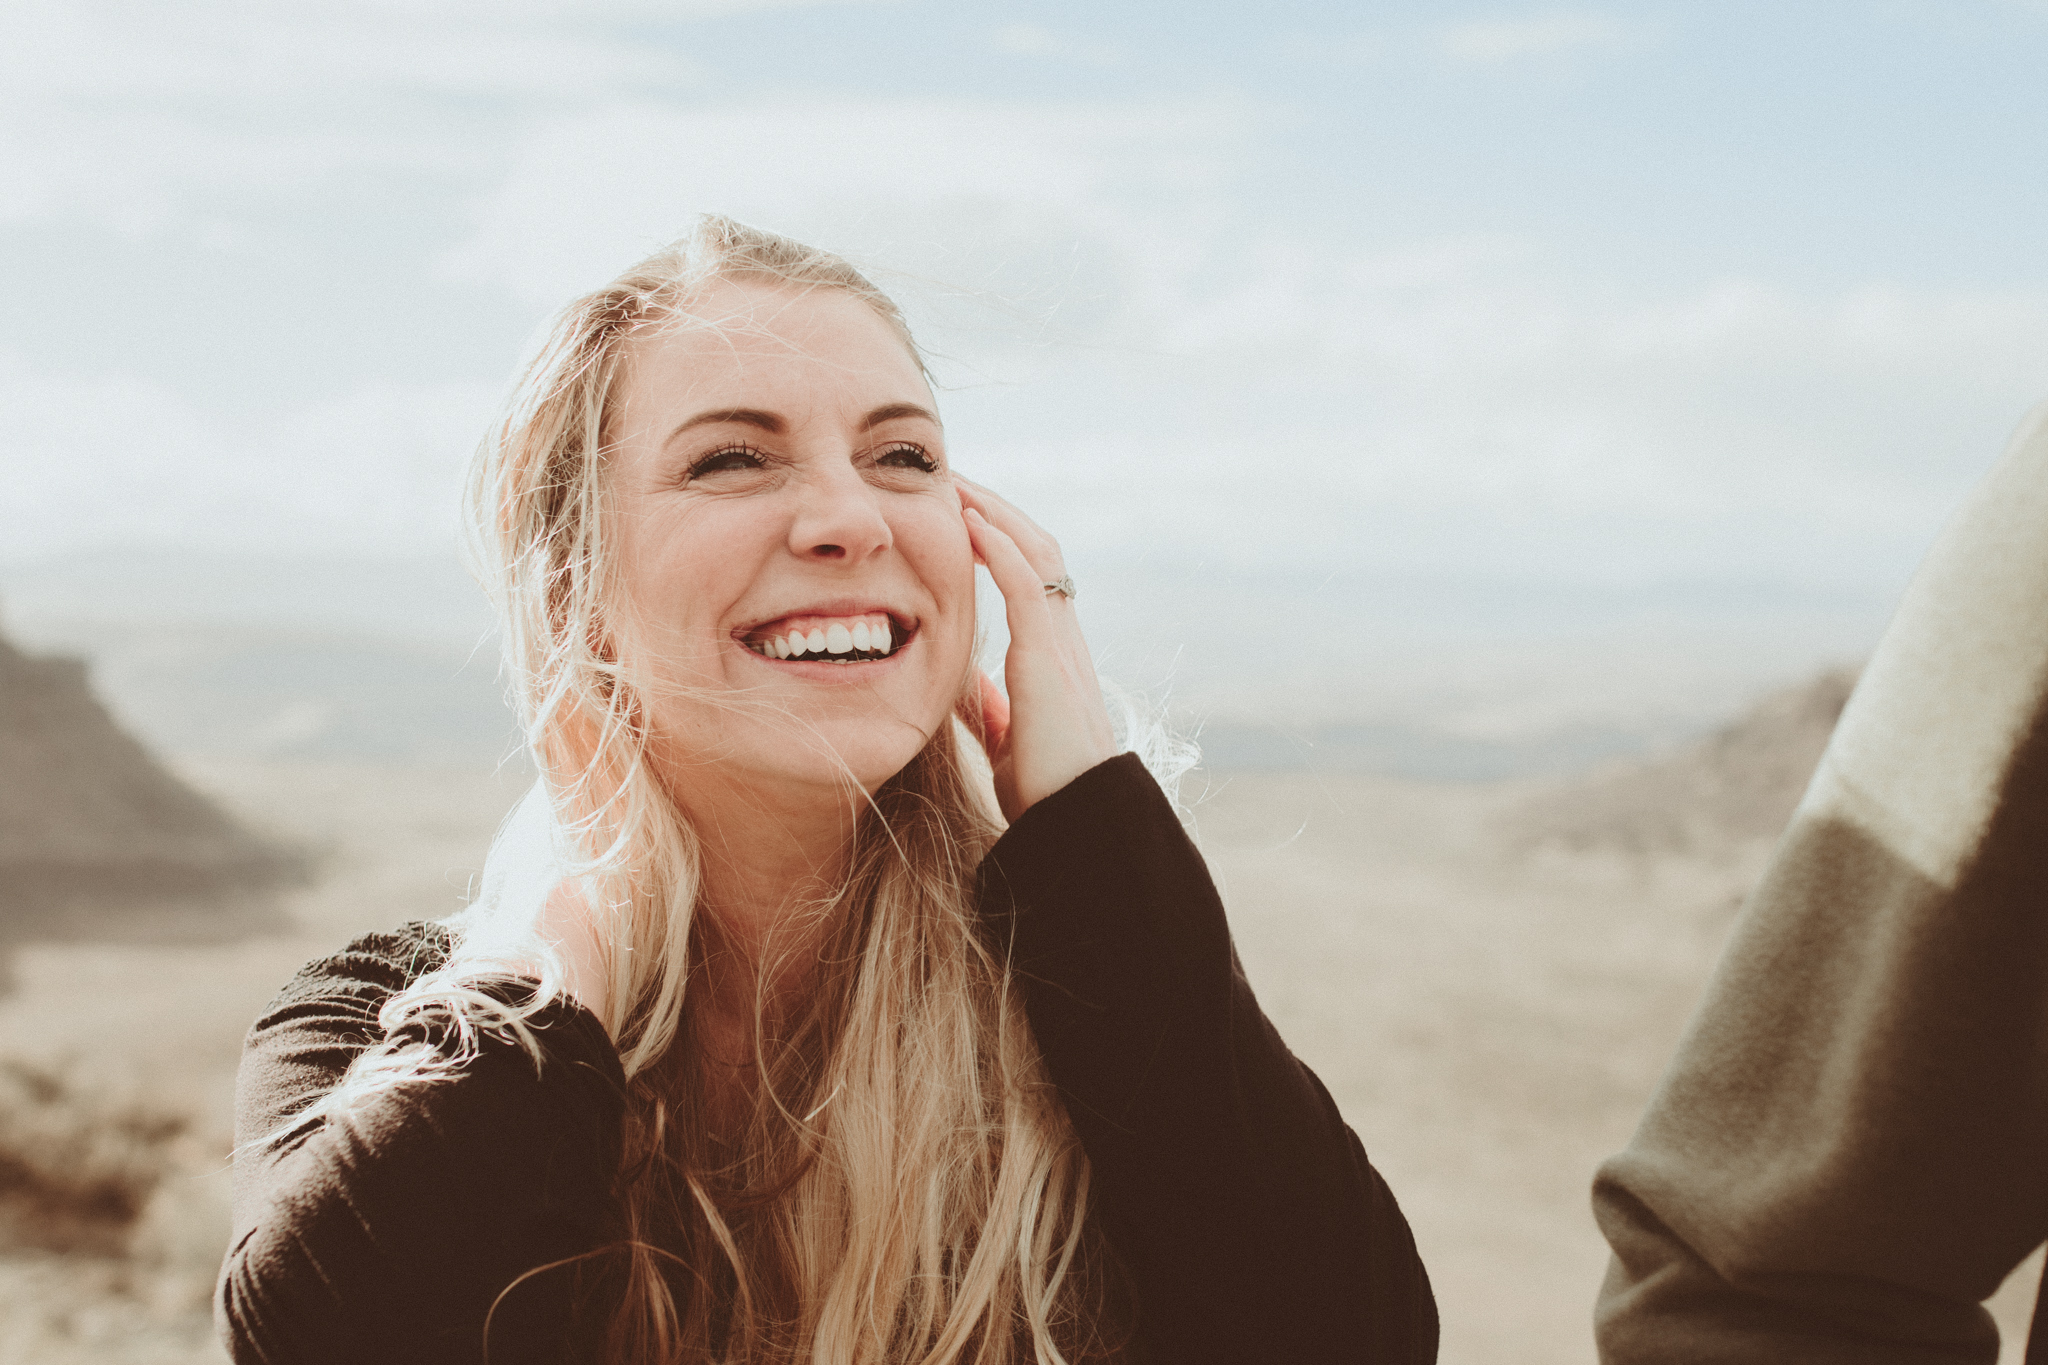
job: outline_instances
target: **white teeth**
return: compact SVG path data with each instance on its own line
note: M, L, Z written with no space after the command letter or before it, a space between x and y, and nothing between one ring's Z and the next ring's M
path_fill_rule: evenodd
M799 658L808 655L865 655L890 653L894 642L890 620L885 616L879 620L855 619L850 626L836 621L809 631L790 630L786 635L769 637L746 646L771 659Z

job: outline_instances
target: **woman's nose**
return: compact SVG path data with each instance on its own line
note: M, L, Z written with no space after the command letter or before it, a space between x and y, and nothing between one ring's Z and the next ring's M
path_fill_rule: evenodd
M848 462L841 467L805 478L800 488L797 512L791 526L790 549L802 558L861 562L890 547L894 535L878 503L879 495Z

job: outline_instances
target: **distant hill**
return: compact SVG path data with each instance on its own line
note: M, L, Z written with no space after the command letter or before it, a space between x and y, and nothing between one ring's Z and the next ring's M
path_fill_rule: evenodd
M160 764L141 744L121 730L90 688L84 663L74 658L29 656L0 638L0 936L18 939L33 920L93 903L141 898L206 896L264 886L302 873L301 856L253 835Z
M1701 734L1765 686L1868 651L1891 613L1894 589L1819 589L1790 580L1550 581L1520 573L1390 572L1383 566L1238 563L1220 544L1189 554L1138 546L1086 556L1084 622L1105 673L1141 694L1171 699L1176 717L1200 728L1205 768L1240 773L1290 771L1472 781L1560 776ZM214 552L132 546L12 559L0 543L0 596L14 640L40 651L89 657L98 696L153 751L175 757L409 763L450 767L492 764L521 751L499 674L491 608L456 557ZM1252 651L1216 647L1217 621L1259 621L1262 637L1290 646Z
M93 658L95 684L117 714L156 750L173 755L279 760L401 762L489 768L519 751L515 721L504 700L495 643L463 649L404 639L245 629L189 627L151 631L107 632L76 644Z
M1708 853L1750 840L1775 838L1783 829L1807 785L1853 687L1856 670L1839 668L1764 698L1739 718L1703 739L1663 755L1610 765L1546 788L1508 812L1503 831L1512 843L1525 849L1550 845L1578 851L1609 850L1633 854Z
M1506 738L1473 738L1420 723L1366 722L1298 727L1222 722L1201 725L1198 736L1203 766L1217 772L1301 772L1379 776L1436 781L1480 782L1578 772L1618 755L1639 753L1654 741L1642 727L1581 725Z

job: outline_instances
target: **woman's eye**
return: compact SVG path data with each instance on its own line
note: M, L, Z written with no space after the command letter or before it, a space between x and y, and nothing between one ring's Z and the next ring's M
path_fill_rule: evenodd
M881 466L899 468L914 469L928 473L937 472L937 462L923 449L914 445L903 445L888 449L878 456L876 463Z
M708 474L730 471L760 469L765 463L758 452L742 447L733 447L712 452L692 464L687 471L687 478L692 479Z

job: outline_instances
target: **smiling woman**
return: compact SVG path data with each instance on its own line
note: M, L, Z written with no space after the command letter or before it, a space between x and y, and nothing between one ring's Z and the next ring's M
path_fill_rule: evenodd
M871 790L904 768L950 714L968 673L973 633L973 549L922 367L890 322L860 298L839 289L799 291L741 279L701 287L682 317L632 348L617 401L609 487L622 593L615 638L671 761L691 769L665 785L700 814L767 793L856 784Z
M1273 1034L1240 971L1208 872L1146 767L1117 746L1056 542L1000 498L955 474L920 358L894 305L841 259L717 218L565 312L472 470L475 558L501 609L516 695L541 779L499 836L478 901L451 921L371 936L302 971L251 1029L239 1087L236 1237L222 1273L218 1313L236 1360L755 1362L1429 1361L1435 1354L1435 1310L1404 1219L1325 1092ZM1000 691L973 663L975 565L1002 591L1011 640Z

